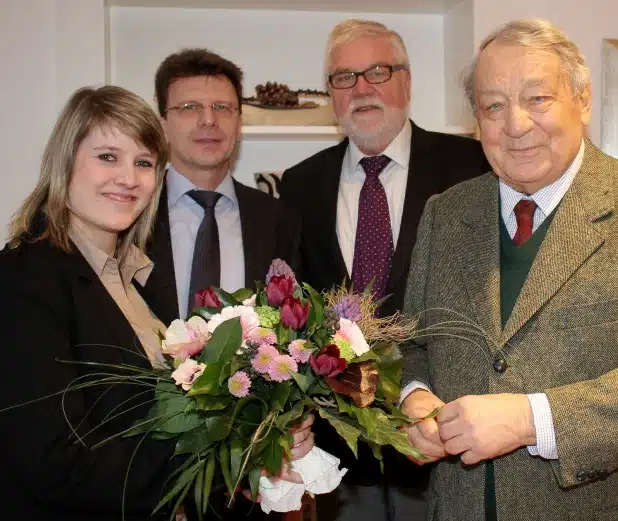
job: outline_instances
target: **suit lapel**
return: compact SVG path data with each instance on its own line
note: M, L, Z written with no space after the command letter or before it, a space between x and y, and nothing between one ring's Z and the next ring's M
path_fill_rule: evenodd
M399 309L403 296L403 288L409 267L413 247L415 242L418 225L426 202L432 194L436 193L436 176L432 169L432 161L435 165L433 144L429 133L412 123L412 141L411 145L405 196L401 223L387 288L387 293L398 295L393 303Z
M337 235L337 213L339 186L345 153L348 146L348 138L345 138L342 142L333 149L332 156L328 157L324 162L324 167L321 173L321 180L322 188L318 193L322 194L322 200L316 201L317 204L316 211L320 213L325 224L326 233L329 238L330 246L333 256L333 260L337 275L335 276L336 284L340 284L345 278L351 279L351 275L347 270ZM319 229L316 233L322 233Z
M265 265L261 260L264 254L263 248L260 243L260 237L259 220L253 215L254 209L251 198L252 194L251 190L235 180L233 181L239 207L245 270L245 286L251 287L255 280L264 278L265 273L257 275L255 267Z
M153 230L152 236L147 249L147 254L154 264L154 268L144 288L137 284L135 286L156 315L166 326L173 320L179 317L178 300L171 240L166 184L164 184L160 199L157 216Z
M477 190L469 199L462 215L462 232L458 243L455 248L462 274L462 281L468 295L475 321L483 328L491 345L497 342L501 331L500 298L500 268L499 215L499 192L497 179L492 175L487 175Z
M607 170L598 167L603 160L601 152L588 141L582 166L571 187L563 199L552 222L518 298L500 339L500 345L504 345L564 284L576 271L604 242L605 238L602 228L595 223L613 212L615 207L611 196L612 190L610 184L613 180L612 176L607 175Z

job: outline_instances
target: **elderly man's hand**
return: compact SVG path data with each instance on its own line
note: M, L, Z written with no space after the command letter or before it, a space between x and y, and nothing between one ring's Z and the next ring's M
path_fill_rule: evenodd
M294 438L291 450L292 460L302 459L314 446L314 435L310 428L314 422L314 414L309 414L307 418L298 426L290 430ZM303 483L301 476L297 473L291 470L290 464L284 460L281 472L277 478L297 483Z
M421 465L435 461L445 457L447 455L442 441L439 434L438 425L434 417L433 418L418 421L406 428L409 439L412 445L422 452L425 457L424 459L419 459L409 458L417 464ZM435 409L443 406L445 403L432 393L424 389L417 389L408 395L402 403L401 408L403 413L413 419L425 417L432 413Z
M493 395L465 396L447 404L440 411L437 416L440 437L443 441L446 452L450 454L461 454L461 461L466 464L473 464L509 453L523 446L536 444L536 435L531 408L527 396L522 394L497 394Z

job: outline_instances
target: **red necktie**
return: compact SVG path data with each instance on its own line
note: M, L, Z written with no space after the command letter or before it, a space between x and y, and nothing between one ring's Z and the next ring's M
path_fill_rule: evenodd
M517 230L513 238L513 243L517 246L519 246L527 241L532 234L533 229L534 215L537 206L535 202L532 200L521 199L515 206L514 211L517 223Z
M360 162L366 174L366 178L360 193L357 226L353 261L352 278L356 292L362 292L373 279L373 288L373 298L378 299L384 296L390 272L394 250L388 203L385 190L379 178L380 174L390 161L386 155L364 157Z

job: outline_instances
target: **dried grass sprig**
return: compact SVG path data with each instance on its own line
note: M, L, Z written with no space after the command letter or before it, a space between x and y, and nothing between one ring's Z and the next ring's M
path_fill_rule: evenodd
M378 305L369 293L354 294L352 290L344 286L340 286L322 294L327 308L333 308L342 298L353 295L359 300L361 314L361 318L357 323L368 342L378 342L380 341L402 343L410 340L415 336L418 325L418 319L414 317L407 317L399 312L387 317L377 317L376 313Z

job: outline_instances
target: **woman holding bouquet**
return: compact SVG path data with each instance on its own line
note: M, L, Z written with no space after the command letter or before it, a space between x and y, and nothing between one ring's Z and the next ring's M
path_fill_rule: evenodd
M93 446L123 431L145 415L153 401L153 387L138 382L101 386L103 379L130 373L123 366L145 371L156 369L163 361L158 334L166 329L150 312L135 287L144 284L153 266L144 253L162 185L167 157L165 137L157 117L141 98L119 87L107 86L98 89L82 88L69 99L55 126L44 151L39 182L14 217L8 246L0 253L1 328L6 356L0 375L0 435L1 439L0 494L3 518L31 520L147 520L159 501L166 479L184 460L174 456L175 440L115 437L93 450ZM310 449L311 436L294 453L298 458ZM90 382L74 391L69 387ZM304 431L295 442L308 435Z

